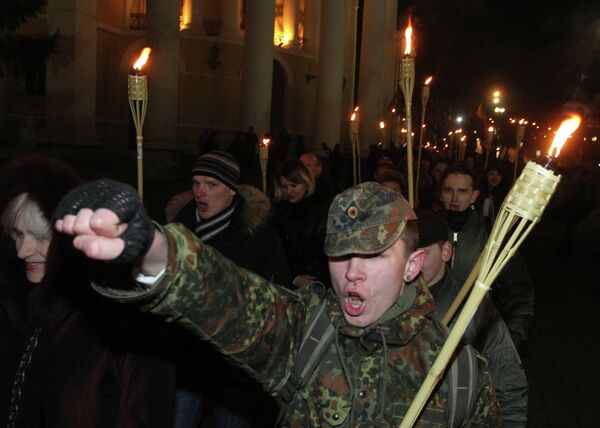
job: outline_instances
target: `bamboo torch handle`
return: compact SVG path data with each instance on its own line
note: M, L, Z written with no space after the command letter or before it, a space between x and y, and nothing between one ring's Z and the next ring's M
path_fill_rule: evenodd
M454 316L456 312L470 291L479 273L481 266L484 252L482 252L476 262L471 271L469 275L465 281L461 289L455 298L450 307L442 319L442 323L447 327Z

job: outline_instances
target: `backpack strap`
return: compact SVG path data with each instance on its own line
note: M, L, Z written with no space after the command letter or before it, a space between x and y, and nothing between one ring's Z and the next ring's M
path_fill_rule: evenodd
M309 322L305 329L301 343L291 375L287 382L279 393L282 400L287 403L291 401L297 390L305 386L314 372L322 357L334 339L335 333L335 328L331 322L327 313L327 304L325 298L313 313Z
M447 374L448 390L447 413L449 427L460 427L465 426L471 413L474 404L478 373L478 364L476 354L472 347L467 345L463 347L453 361Z

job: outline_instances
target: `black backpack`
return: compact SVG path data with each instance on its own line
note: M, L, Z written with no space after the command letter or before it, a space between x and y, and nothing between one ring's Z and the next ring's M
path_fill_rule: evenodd
M334 340L335 334L335 328L328 317L326 307L326 302L324 299L313 314L304 332L293 370L289 380L280 392L281 399L286 403L290 403L296 392L305 386L314 372L324 354ZM447 371L445 378L448 383L448 403L447 407L448 427L460 427L465 425L473 408L478 380L478 365L476 353L471 346L464 346L455 358ZM434 320L435 324L447 335L448 331L447 327Z

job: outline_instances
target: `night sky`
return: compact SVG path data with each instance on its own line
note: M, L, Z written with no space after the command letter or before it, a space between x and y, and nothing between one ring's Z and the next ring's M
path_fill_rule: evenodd
M491 98L491 92L496 88L501 88L508 114L515 116L523 115L535 120L550 120L560 113L561 106L572 97L579 82L585 76L581 89L589 102L600 90L600 2L588 0L532 2L524 0L462 0L458 1L434 0L399 1L398 9L401 19L411 12L416 39L417 83L430 74L436 75L431 97L437 97L439 103L448 103L448 110L472 116L480 101Z

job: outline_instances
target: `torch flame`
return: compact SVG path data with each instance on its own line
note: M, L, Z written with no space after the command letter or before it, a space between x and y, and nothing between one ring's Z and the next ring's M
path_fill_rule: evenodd
M268 146L270 142L270 138L268 137L263 137L262 141L262 145L265 147L269 147Z
M136 61L133 66L134 70L141 71L142 68L146 63L149 57L151 51L151 47L145 47Z
M552 144L547 154L550 156L558 157L562 148L568 139L571 135L579 126L581 122L581 116L576 114L572 114L570 118L563 121L557 131Z
M385 123L384 121L380 121L379 125L380 129L384 129L385 127Z
M356 112L353 112L350 119L351 122L354 122L356 118Z
M431 82L433 78L433 76L429 76L425 81L424 85L425 83L425 85L429 85Z
M405 31L405 47L404 54L406 55L410 55L411 53L412 35L412 31L413 31L411 22L411 18L409 15L408 24L408 25Z

